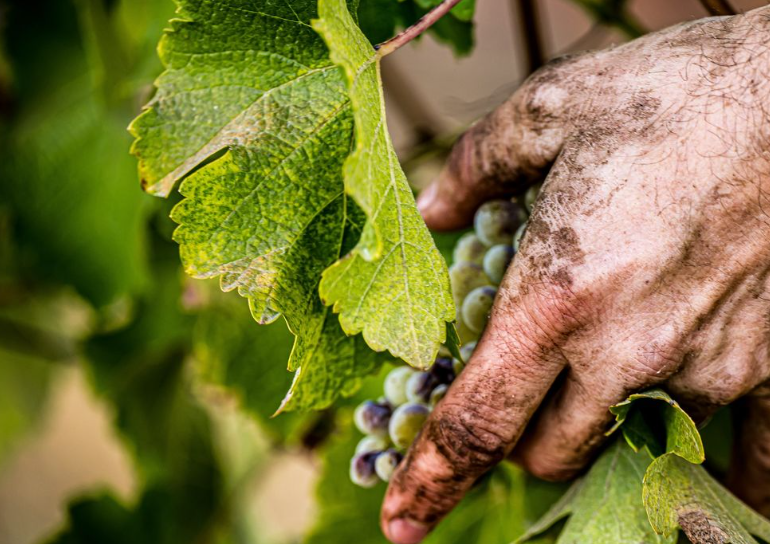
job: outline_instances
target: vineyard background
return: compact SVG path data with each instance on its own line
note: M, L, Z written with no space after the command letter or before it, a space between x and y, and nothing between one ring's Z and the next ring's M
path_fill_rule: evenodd
M92 327L93 313L70 286L77 283L66 268L49 262L45 296L23 300L33 327L50 332L65 322L64 330L56 330L56 349L63 348L55 370L14 381L11 377L13 359L0 360L0 541L6 544L29 544L55 533L65 520L67 504L72 497L108 489L127 502L136 499L145 480L154 478L152 470L137 474L129 443L116 432L112 420L116 410L89 386L100 381L98 369L81 367L78 354L67 350ZM429 35L383 61L383 74L391 133L410 181L418 187L432 179L453 136L504 99L524 79L530 65L517 1L478 0L475 21L476 47L470 56L459 58ZM236 414L233 403L215 391L195 391L203 400L219 439L238 443L224 455L235 472L245 471L243 517L262 542L291 542L301 537L317 515L312 495L320 464L315 455L289 441L277 449L270 447L272 428L262 428ZM125 195L126 223L111 226L115 232L137 228L135 215L163 234L172 228L166 203L157 204L140 192L133 159L127 155L130 138L117 131L84 150L104 156L97 173L105 184L125 184L115 191ZM567 0L542 0L538 5L544 58L576 50L604 47L627 39L620 31L598 25L580 8ZM33 196L45 186L58 186L59 169L47 169L44 159L32 175L17 165L0 170L0 258L4 289L0 289L0 317L7 317L13 306L16 280L10 266L9 215L3 193L22 174ZM169 14L174 11L170 0L137 3L135 16L144 18L143 34L130 37L139 57L136 78L146 88L161 69L151 53ZM116 266L138 267L121 277L107 308L106 331L117 330L128 305L137 293L146 292L148 269L159 264L132 264L132 258L147 258L147 247L123 249ZM653 30L707 14L697 0L636 0L629 8L644 29ZM2 109L10 107L5 92L16 83L38 85L42 71L53 68L42 63L42 52L29 51L24 72L11 84L5 64L1 65ZM33 150L52 144L35 135L35 123L45 122L46 106L32 112L26 130L14 132L15 144ZM189 279L178 296L187 311L195 313L198 303L218 296L206 287L195 287ZM257 344L273 359L284 362L289 340L280 330L272 335L278 340ZM33 102L45 103L70 83L67 78L50 76L52 91L18 100L29 111ZM179 271L172 244L154 253L164 262L164 274L176 279ZM57 27L59 11L51 8L35 15L34 23L44 29ZM8 39L19 41L23 28L7 26L6 15L15 8L12 1L0 14ZM11 350L3 343L16 331L0 318L0 359ZM56 226L41 223L32 235L58 242L50 233ZM745 10L767 3L761 0L733 1L734 8ZM249 324L244 305L236 312L223 302L223 317L234 311ZM140 103L134 102L126 119L137 112ZM13 398L22 398L29 406L13 405ZM248 352L250 357L260 357L259 349ZM103 294L97 292L87 295L98 300ZM57 36L53 35L47 45L56 44ZM53 72L67 72L59 64ZM63 25L74 22L65 16Z

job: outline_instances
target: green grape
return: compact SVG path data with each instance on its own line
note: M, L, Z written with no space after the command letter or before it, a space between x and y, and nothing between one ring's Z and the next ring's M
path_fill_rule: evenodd
M352 482L362 487L370 488L380 482L375 470L375 462L380 453L374 452L366 452L368 453L357 454L351 459L349 476Z
M368 400L359 405L354 412L354 421L356 426L362 433L367 434L383 436L387 434L388 424L392 412L392 408L386 404Z
M407 381L416 373L412 368L405 366L400 366L389 372L385 379L383 387L385 397L392 406L398 406L408 401L406 393L406 387Z
M387 449L390 445L389 439L385 436L367 435L358 442L355 452L357 454L377 452L381 452Z
M457 359L452 359L453 371L454 369L455 375L459 375L461 373L465 366L465 364L461 361Z
M455 263L464 262L481 265L488 247L479 239L477 235L472 232L468 232L461 237L456 244L453 253L453 259Z
M469 342L461 346L460 351L461 357L462 355L463 360L466 364L470 359L476 347L477 342L473 341L474 342Z
M429 372L416 372L407 380L405 390L408 401L414 403L423 403L428 401L431 390L439 383L434 375Z
M505 273L514 256L514 250L510 245L504 244L499 244L491 248L484 257L483 268L486 274L494 284L500 284Z
M537 197L541 189L542 184L536 184L528 189L524 197L524 204L527 210L531 212L532 208Z
M526 231L529 222L524 222L515 233L512 245L514 252L518 253L521 241Z
M481 241L488 246L493 246L499 244L511 244L514 234L519 227L527 218L526 211L519 205L509 200L494 200L485 203L479 208L474 217L474 226L476 234Z
M444 384L440 384L432 391L430 397L429 401L431 407L435 407L441 399L443 399L446 394L448 390L448 385Z
M492 307L497 290L493 287L485 286L473 290L463 301L462 310L463 319L469 328L479 333L482 332L489 318L489 314Z
M467 295L474 289L478 287L491 284L491 282L484 272L481 266L475 264L462 262L464 263L454 263L449 269L449 274L452 291L455 302L458 306Z
M403 454L393 449L385 451L378 455L375 461L375 471L378 477L386 482L389 482L396 468L403 458Z
M411 444L419 433L431 410L424 404L411 402L400 406L395 410L389 424L389 433L392 441L399 449L407 449Z

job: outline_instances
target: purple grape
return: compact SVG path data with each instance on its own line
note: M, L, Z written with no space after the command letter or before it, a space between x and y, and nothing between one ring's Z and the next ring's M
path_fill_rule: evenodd
M356 426L362 433L381 436L387 435L389 421L392 413L392 409L390 405L385 403L380 403L369 400L359 405L356 409L354 415L354 419Z
M379 478L375 470L375 463L380 452L367 452L355 455L351 460L350 469L350 478L353 483L362 487L368 488L372 487L378 483Z
M429 371L433 376L438 384L449 384L454 380L455 376L452 359L439 357L435 361Z
M438 383L436 377L430 372L417 372L410 377L406 383L406 395L409 401L415 403L424 403L428 401L431 392Z

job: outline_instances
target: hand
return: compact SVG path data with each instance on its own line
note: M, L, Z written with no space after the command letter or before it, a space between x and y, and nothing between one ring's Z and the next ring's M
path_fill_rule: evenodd
M546 178L520 251L502 283L490 321L470 363L431 417L391 482L382 511L382 530L396 544L416 543L452 509L479 476L509 455L538 477L549 479L571 478L593 459L611 422L608 407L638 390L661 384L701 421L718 408L745 396L744 433L739 441L741 465L731 474L736 491L765 513L770 513L770 111L770 9L763 8L741 16L709 19L683 24L606 51L557 60L534 74L506 103L467 132L456 145L441 176L418 200L428 226L452 230L469 224L478 205L489 198L522 193L529 184Z

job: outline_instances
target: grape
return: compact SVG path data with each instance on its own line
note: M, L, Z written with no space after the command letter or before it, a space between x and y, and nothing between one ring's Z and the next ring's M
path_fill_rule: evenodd
M390 445L388 438L384 436L367 435L359 441L356 447L356 454L367 453L371 453L373 452L378 453L387 449Z
M462 361L455 359L452 360L453 369L455 376L459 375L462 370L464 369L465 365Z
M462 310L463 319L469 328L479 333L482 332L489 318L489 314L497 291L492 287L486 286L474 289L463 301Z
M531 211L534 203L540 191L542 184L536 184L528 189L524 197L524 203L527 210Z
M422 427L431 410L425 404L410 402L398 407L394 412L390 420L389 428L389 432L391 439L396 446L402 449L407 449L416 437Z
M428 372L415 372L408 380L406 384L406 396L409 402L418 403L427 402L431 391L438 383L438 382L435 376Z
M478 210L474 218L474 226L476 234L483 243L489 246L500 244L511 244L516 229L527 219L526 211L519 205L509 200L495 200L484 203Z
M385 397L391 405L398 406L408 401L406 393L406 384L410 377L415 374L414 370L406 366L402 366L391 370L385 379L383 388Z
M469 342L465 344L460 348L460 353L466 364L471 357L476 347L476 342Z
M358 429L365 434L379 435L382 436L386 435L389 421L393 409L389 405L368 400L359 405L356 409L354 415L354 420Z
M351 459L350 470L350 479L356 484L362 487L370 488L377 484L379 480L375 470L375 463L377 458L380 454L377 452L368 452L366 453L357 454Z
M461 237L456 244L453 253L453 259L455 263L464 262L481 265L485 254L488 248L474 233L468 232Z
M430 400L429 400L431 407L435 407L438 403L445 395L448 390L448 385L444 384L440 384L433 390L430 396Z
M525 234L528 222L524 222L519 228L516 233L514 237L512 245L514 252L518 252L520 246L521 240Z
M388 482L396 468L403 458L403 455L399 452L393 449L390 449L377 456L375 463L375 469L377 476L384 481Z
M491 248L485 255L483 263L483 268L486 274L495 285L500 283L514 255L514 251L511 245L503 244L499 244Z
M484 272L481 266L469 263L455 263L449 269L449 274L452 291L455 302L457 305L475 288L491 284L491 282Z
M449 384L455 379L455 373L453 367L452 359L440 357L435 360L429 371L435 379L436 383L441 384Z

